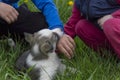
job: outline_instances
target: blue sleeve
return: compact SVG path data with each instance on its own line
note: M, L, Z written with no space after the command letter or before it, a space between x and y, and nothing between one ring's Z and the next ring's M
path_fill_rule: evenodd
M45 16L47 22L49 26L49 29L60 28L61 28L62 31L63 29L63 25L62 21L61 21L59 16L58 11L54 3L53 4L53 0L33 0L33 3L38 7L36 8L40 9Z

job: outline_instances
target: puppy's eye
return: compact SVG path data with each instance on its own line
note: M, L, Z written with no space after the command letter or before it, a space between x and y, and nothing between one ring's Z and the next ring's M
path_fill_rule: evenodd
M50 44L50 41L48 40L46 40L45 43Z

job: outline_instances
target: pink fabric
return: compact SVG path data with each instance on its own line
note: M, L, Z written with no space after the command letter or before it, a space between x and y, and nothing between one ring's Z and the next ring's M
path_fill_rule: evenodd
M107 48L107 50L110 46L111 47L108 40L107 39L105 35L102 30L101 30L95 26L90 22L84 19L82 20L81 20L76 24L76 28L75 29L76 35L78 35L79 36L81 40L83 40L85 44L92 48L96 51L101 48Z
M120 9L111 14L114 18L120 18Z
M79 11L76 7L75 5L72 12L72 15L68 21L65 25L64 27L65 33L69 35L74 38L77 34L85 43L85 44L97 51L100 48L107 48L105 49L110 48L111 50L113 49L115 51L119 58L120 58L120 10L117 11L112 14L112 15L114 18L107 20L103 25L103 31L98 28L90 22L85 19L81 16ZM120 0L116 0L119 2L120 4Z
M120 0L115 0L119 3L117 4L120 4Z
M104 32L106 36L110 42L112 46L114 49L114 50L120 59L120 18L113 18L108 20L104 23L103 28Z
M81 14L79 10L80 9L76 9L78 8L74 5L72 12L72 16L69 18L68 22L64 25L64 29L65 33L69 35L73 38L77 35L83 40L86 44L87 45L90 47L91 47L95 50L99 49L97 48L100 47L106 47L105 43L106 44L109 46L110 46L108 41L105 36L103 32L95 26L86 20L85 19L84 17L79 14Z
M74 38L76 34L75 33L75 26L78 21L83 18L80 14L80 11L76 8L75 4L73 7L72 14L68 21L64 26L64 29L65 33L69 35L73 38Z

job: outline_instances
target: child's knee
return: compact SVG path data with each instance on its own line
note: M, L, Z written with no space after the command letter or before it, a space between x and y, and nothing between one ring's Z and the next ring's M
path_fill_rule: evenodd
M85 29L86 31L86 26L85 28L86 24L86 20L81 20L76 24L75 29L76 35L84 34L83 33Z
M116 18L113 18L108 20L104 23L103 28L103 30L106 35L110 37L114 37L118 35L119 33L120 35L120 19Z

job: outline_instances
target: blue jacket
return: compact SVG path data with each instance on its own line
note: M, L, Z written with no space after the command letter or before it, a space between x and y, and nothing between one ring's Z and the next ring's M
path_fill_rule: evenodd
M117 0L75 0L75 3L80 10L80 11L83 15L84 17L90 20L95 20L105 15L110 14L119 9L120 9L120 4L117 3Z
M49 27L49 29L60 28L63 30L63 26L62 21L61 21L56 7L54 3L53 4L53 0L32 0L33 2L39 10L41 10L44 15L45 15L47 23L48 23ZM18 8L18 1L20 0L0 0L0 2L3 2L11 5L15 8Z

